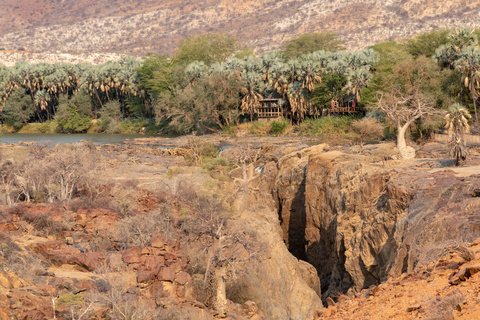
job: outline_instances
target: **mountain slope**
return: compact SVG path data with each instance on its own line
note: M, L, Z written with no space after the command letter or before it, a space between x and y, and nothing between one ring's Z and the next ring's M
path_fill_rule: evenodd
M480 1L446 0L438 7L438 2L431 0L349 0L282 0L278 1L268 0L248 1L230 0L177 1L129 0L98 1L88 0L3 0L0 7L0 31L0 48L13 49L22 47L36 51L111 52L137 54L149 52L170 53L174 50L178 41L188 35L207 32L225 32L241 39L244 43L261 51L278 49L282 43L298 34L328 30L337 32L346 43L349 49L358 49L381 41L409 37L417 33L437 28L448 28L461 25L480 28L478 16L480 9Z

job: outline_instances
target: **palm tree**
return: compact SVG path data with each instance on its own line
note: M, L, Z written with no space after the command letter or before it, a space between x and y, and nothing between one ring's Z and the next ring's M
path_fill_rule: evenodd
M477 112L476 101L478 97L477 90L480 84L480 50L473 46L469 46L463 50L461 54L461 58L458 60L458 64L462 69L465 73L464 83L465 87L468 87L471 93L474 106L475 118L475 123L478 123L478 116Z
M348 88L348 93L355 95L355 102L359 102L361 98L361 90L367 83L371 76L371 72L365 67L359 68L361 69L350 70L347 77L349 82L347 84Z
M447 129L449 135L451 135L451 140L449 144L450 150L450 155L456 159L456 165L458 166L461 161L465 160L468 154L468 150L466 146L465 134L469 133L470 126L469 128L468 119L472 118L467 110L459 104L455 102L450 108L448 113L445 117L446 124L445 128Z
M446 44L439 47L433 56L441 67L449 69L457 69L460 73L460 101L463 102L464 78L464 73L467 66L467 61L461 57L464 49L470 46L474 47L478 45L478 39L473 30L468 28L458 28L456 29L452 29L449 36L450 41Z
M261 74L252 72L247 72L243 78L243 85L241 91L243 95L241 102L241 109L243 114L249 114L252 121L253 119L253 115L256 109L260 104L259 100L261 100L263 96L259 93L264 91L263 88L264 86Z

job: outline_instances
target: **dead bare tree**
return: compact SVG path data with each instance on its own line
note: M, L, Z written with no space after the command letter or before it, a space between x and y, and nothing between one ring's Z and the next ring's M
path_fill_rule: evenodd
M235 209L240 213L244 210L248 193L251 188L249 184L261 176L255 172L254 162L258 160L261 149L256 149L247 144L229 155L229 161L232 163L236 163L240 165L241 171L241 178L234 178L234 187L237 187L239 191L236 198L234 202Z
M251 259L257 254L253 251L253 244L252 240L254 236L242 230L242 228L236 228L232 215L220 201L204 197L197 197L189 199L190 207L195 211L181 222L183 228L186 233L192 234L196 237L203 237L205 242L209 249L206 269L204 277L204 288L212 292L211 302L210 302L217 314L221 317L226 316L227 301L226 280L234 274L234 263Z
M405 159L414 157L414 150L407 147L405 137L408 128L415 120L432 116L440 112L434 108L434 101L432 98L425 95L418 89L409 94L403 92L395 87L393 87L390 91L379 95L377 103L371 107L373 109L377 109L386 115L397 127L397 147L400 153L401 158Z
M107 304L107 305L111 310L111 315L113 319L136 320L145 319L145 315L142 313L143 309L138 306L137 296L134 294L128 294L127 291L132 284L128 276L128 268L124 265L112 267L110 264L105 264L96 271L102 279L108 284L108 290L104 293L97 295L99 301Z

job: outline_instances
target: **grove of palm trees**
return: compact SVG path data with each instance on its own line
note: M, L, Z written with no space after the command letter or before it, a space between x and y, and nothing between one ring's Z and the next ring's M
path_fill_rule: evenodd
M448 31L434 31L401 42L385 42L361 51L347 52L342 50L341 42L329 33L305 35L286 43L284 51L277 51L256 55L250 50L241 46L234 38L224 35L200 35L183 39L174 56L149 55L140 60L130 57L98 65L84 64L36 64L18 63L13 67L0 67L0 95L3 129L8 132L21 130L27 124L38 123L28 129L39 132L108 132L137 131L145 127L152 132L186 134L194 132L198 134L229 130L236 125L254 120L261 99L271 96L279 97L286 119L292 124L321 122L322 111L334 102L337 107L351 101L370 117L375 118L393 131L398 121L407 124L401 131L416 137L427 135L444 125L442 113L454 103L459 103L474 113L475 125L478 121L477 110L480 56L477 31L461 28ZM431 111L418 113L420 99ZM393 113L385 109L385 101L389 107L396 106Z

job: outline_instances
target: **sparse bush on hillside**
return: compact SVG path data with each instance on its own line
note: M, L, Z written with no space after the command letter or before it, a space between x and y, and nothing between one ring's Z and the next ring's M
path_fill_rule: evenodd
M120 248L124 249L132 247L144 247L149 246L151 238L160 233L164 236L170 239L176 238L176 219L174 218L170 207L166 206L162 206L159 208L146 213L139 213L127 217L121 220L116 231L116 236Z
M362 149L363 145L367 142L376 142L383 136L384 126L374 118L363 118L358 120L354 120L352 123L352 130L359 135L355 138L359 143Z
M285 55L289 57L294 57L299 56L303 54L309 53L321 50L328 51L334 51L341 50L345 49L342 42L334 32L322 32L318 33L304 34L290 40L285 43Z
M36 145L28 148L27 155L16 160L4 160L0 170L0 181L5 203L9 205L19 201L24 201L28 202L32 200L47 202L71 200L74 195L84 192L92 192L97 181L94 176L99 164L99 156L94 145L83 144L85 145L57 145L53 147L48 147Z

